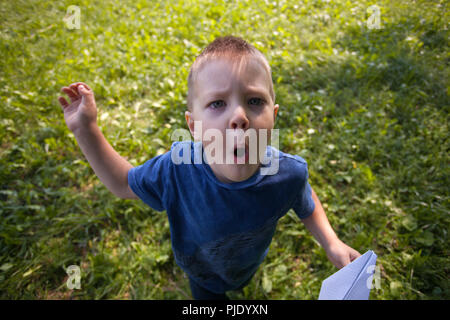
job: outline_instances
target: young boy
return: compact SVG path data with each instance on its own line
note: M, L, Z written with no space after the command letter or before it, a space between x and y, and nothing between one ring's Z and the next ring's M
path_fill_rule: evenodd
M192 294L195 299L227 299L226 291L240 289L247 285L266 255L278 221L292 207L301 220L325 250L329 259L336 267L341 268L361 255L339 240L330 225L320 202L308 181L307 163L300 157L287 154L267 145L279 107L275 102L270 66L262 53L241 38L226 36L215 40L205 48L192 65L189 75L186 120L191 133L198 141L175 142L169 152L149 160L142 165L134 167L118 154L105 139L96 123L97 110L93 92L85 83L77 82L61 89L71 99L70 105L63 97L59 98L67 126L74 134L84 154L98 177L113 194L125 199L141 199L155 210L166 211L169 219L173 251L176 262L188 275ZM242 132L259 132L268 131L267 137L256 134L256 149L249 145L249 136L242 138ZM268 165L267 159L276 159L278 164L276 172L261 174ZM238 132L235 139L230 143L224 138L231 132ZM180 163L178 156L188 156L192 161ZM213 155L210 147L213 142L217 144ZM198 155L206 161L194 161Z

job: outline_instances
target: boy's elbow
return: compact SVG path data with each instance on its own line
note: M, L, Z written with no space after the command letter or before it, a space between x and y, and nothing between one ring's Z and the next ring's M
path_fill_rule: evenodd
M139 199L139 198L133 191L128 184L127 187L125 191L119 194L117 194L115 195L122 199Z

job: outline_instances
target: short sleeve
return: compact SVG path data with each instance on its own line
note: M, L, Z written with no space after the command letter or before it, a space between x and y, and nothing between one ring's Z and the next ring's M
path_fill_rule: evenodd
M299 191L296 201L294 203L293 208L297 215L300 219L304 219L310 216L313 212L315 208L315 204L312 195L312 190L310 185L308 181L308 173L307 166L305 166L305 173L304 178L298 191Z
M160 155L149 160L139 166L132 168L128 171L128 183L130 187L141 200L157 211L161 211L165 210L164 204L164 200L167 189L166 185L170 178L170 152Z

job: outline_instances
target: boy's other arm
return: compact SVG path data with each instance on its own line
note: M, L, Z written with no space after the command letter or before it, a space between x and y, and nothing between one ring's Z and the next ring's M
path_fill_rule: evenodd
M315 204L315 208L312 214L308 217L304 219L301 219L305 226L325 250L329 259L337 268L341 268L360 256L360 253L348 246L339 239L330 224L319 199L312 188L312 197Z
M315 208L313 212L310 216L305 219L301 220L314 237L320 244L325 249L330 246L331 243L338 240L338 238L331 226L328 220L320 201L317 196L312 187L312 197L315 204Z
M75 131L74 135L82 151L96 174L103 184L115 195L124 199L139 199L131 189L128 183L128 172L133 166L125 159L118 154L108 142L97 125L92 125L91 127L86 129Z

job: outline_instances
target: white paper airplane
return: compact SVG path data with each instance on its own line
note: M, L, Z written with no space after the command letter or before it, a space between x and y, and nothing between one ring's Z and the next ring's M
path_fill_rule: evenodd
M319 296L319 300L368 300L373 278L377 256L371 249L364 254L323 281Z

